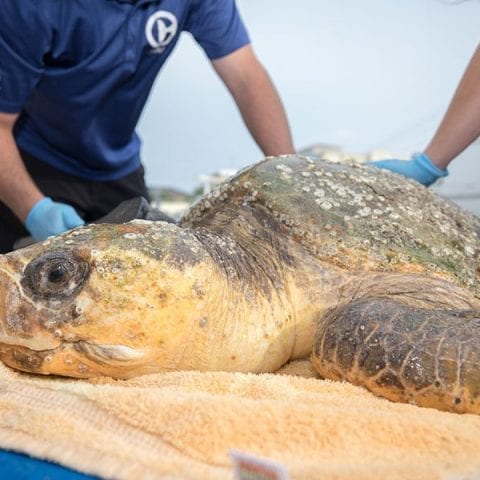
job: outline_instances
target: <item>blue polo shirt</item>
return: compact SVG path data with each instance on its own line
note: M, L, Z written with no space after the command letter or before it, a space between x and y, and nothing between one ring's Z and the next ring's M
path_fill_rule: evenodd
M18 146L38 159L68 173L92 180L106 181L120 178L140 167L140 140L134 130L157 74L172 51L182 31L190 32L211 60L225 56L250 42L233 0L0 0L0 112L21 113L14 130Z

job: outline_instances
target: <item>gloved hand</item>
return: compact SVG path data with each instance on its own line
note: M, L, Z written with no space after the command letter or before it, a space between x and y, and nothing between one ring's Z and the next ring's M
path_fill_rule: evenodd
M26 218L25 225L27 229L36 241L41 241L52 235L57 235L68 230L84 224L84 220L80 217L73 207L63 203L55 202L50 197L45 197L33 206Z
M424 153L415 153L410 160L402 160L392 159L368 162L367 164L381 168L386 169L412 179L428 187L441 177L446 177L449 173L447 169L443 170L433 164L428 156Z

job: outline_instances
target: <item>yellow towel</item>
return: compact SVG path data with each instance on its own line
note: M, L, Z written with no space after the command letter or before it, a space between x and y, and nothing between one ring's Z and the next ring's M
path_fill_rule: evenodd
M451 414L391 402L377 398L362 389L348 384L316 379L307 362L294 362L278 374L262 374L177 372L144 376L126 382L105 378L90 381L32 376L15 372L0 364L0 447L11 449L56 462L83 472L117 479L233 479L229 450L234 449L279 462L285 466L293 479L364 479L455 480L480 478L480 416Z

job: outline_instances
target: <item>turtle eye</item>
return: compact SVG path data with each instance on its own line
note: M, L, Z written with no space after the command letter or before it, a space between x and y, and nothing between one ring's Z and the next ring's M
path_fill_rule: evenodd
M37 278L41 287L47 289L55 289L67 285L69 281L75 273L75 267L70 261L55 261L44 263L42 266L37 272Z
M60 264L61 265L57 265L53 268L52 268L48 274L48 281L51 283L59 283L64 282L67 275L68 274L68 270L65 266Z
M75 259L70 252L52 252L35 259L27 265L21 284L33 297L47 299L59 300L68 298L78 290L87 276L89 269L86 263Z

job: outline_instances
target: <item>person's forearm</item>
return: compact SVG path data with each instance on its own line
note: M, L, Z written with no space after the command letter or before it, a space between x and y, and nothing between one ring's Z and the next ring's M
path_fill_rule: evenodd
M2 113L0 120L0 200L8 206L23 223L33 205L43 198L44 196L37 187L25 168L12 134L12 126L8 121L4 121L4 116Z
M259 147L265 155L274 155L294 153L294 147L286 114L278 94L266 71L262 68L252 74L250 79L246 80L242 88L238 89L234 96L246 125Z
M467 68L444 117L436 133L425 151L433 163L440 168L445 169L451 161L476 139L480 136L480 47L478 47Z
M213 62L214 67L228 88L236 102L246 125L258 145L265 155L274 155L295 153L291 134L286 114L279 96L267 72L255 56L251 46L246 46L224 58Z

